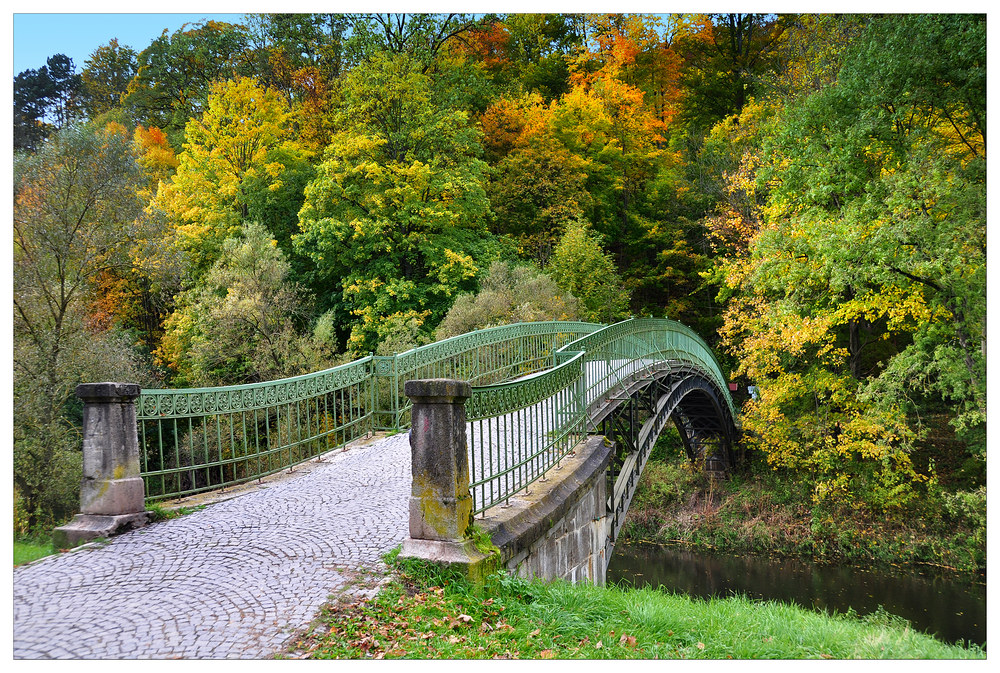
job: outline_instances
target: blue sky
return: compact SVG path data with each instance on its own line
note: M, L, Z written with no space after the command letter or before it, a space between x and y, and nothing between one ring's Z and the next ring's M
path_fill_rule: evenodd
M186 23L194 23L208 18L230 22L239 22L243 14L184 13L168 14L44 14L14 13L13 18L13 71L14 75L30 68L41 68L49 57L60 52L70 57L79 71L96 48L106 44L113 38L117 38L120 44L129 46L137 52L142 51L165 29L172 33Z

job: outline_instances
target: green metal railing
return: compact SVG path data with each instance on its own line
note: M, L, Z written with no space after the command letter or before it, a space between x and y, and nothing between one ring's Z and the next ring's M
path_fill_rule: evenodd
M562 346L554 355L553 368L540 375L494 385L475 386L465 408L471 429L468 433L473 509L477 514L506 501L541 478L571 452L586 432L587 411L590 405L631 379L650 377L660 370L696 368L712 380L728 402L733 418L735 412L724 375L712 351L696 333L676 321L653 319L632 319L596 330Z
M554 353L565 344L602 328L598 323L550 321L507 325L484 329L453 337L392 356L376 357L376 373L380 378L378 429L401 429L409 426L410 400L402 394L403 382L416 379L449 378L469 381L474 387L505 381L551 368Z
M138 401L137 414L141 468L148 500L177 497L237 484L274 473L322 454L378 430L399 430L408 426L411 402L402 393L404 380L427 378L458 378L478 384L491 383L531 374L551 367L554 353L561 346L602 327L596 324L576 322L541 322L502 326L469 333L386 357L368 357L318 373L257 384L176 390L144 389Z
M282 470L380 430L399 430L409 426L410 401L402 393L405 380L435 378L463 379L473 383L472 397L466 403L472 495L476 514L505 501L534 482L570 453L586 432L587 407L627 379L651 375L657 369L695 366L714 381L735 413L723 373L709 347L689 328L670 320L635 319L608 326L578 322L523 323L480 330L390 356L371 356L317 373L258 384L177 390L144 389L137 403L137 415L142 471L148 500L176 497L238 484Z
M233 485L270 474L320 455L374 431L373 411L375 388L372 356L351 363L309 375L249 385L173 390L143 389L136 406L141 470L148 500L176 497Z

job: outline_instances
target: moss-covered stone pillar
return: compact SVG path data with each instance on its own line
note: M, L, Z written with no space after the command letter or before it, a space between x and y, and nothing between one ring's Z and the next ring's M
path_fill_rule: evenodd
M140 395L140 386L136 384L106 382L81 384L76 389L77 396L83 400L83 477L81 485L81 512L67 525L57 528L53 533L54 543L61 548L70 547L97 537L103 537L145 524L147 520L144 503L144 486L140 471L135 405L135 399Z
M412 401L410 434L412 482L409 506L409 537L404 541L401 556L419 558L443 564L464 566L467 574L474 578L481 576L488 556L476 548L470 537L472 522L472 498L469 489L469 472L466 433L465 401L472 395L469 382L449 379L429 379L405 381L404 392Z

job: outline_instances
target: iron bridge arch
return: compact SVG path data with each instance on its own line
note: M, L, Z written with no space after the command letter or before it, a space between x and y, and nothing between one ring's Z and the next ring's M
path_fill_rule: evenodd
M643 470L657 440L669 422L676 427L684 445L688 458L714 477L726 474L740 463L743 457L737 446L737 428L728 391L721 389L712 376L696 364L673 360L658 370L638 372L592 402L587 411L587 428L590 433L603 435L617 444L607 474L607 504L608 526L604 557L605 563L609 562Z

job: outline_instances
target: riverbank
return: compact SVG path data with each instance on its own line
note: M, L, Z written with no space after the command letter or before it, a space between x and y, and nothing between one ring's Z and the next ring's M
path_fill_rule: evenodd
M285 657L320 659L651 659L968 659L985 658L981 649L950 646L913 630L903 621L882 612L872 616L830 615L781 604L738 598L703 600L651 590L523 580L497 573L480 588L458 576L412 560L400 562L389 556L396 575L375 597L354 603L327 605L313 630L294 641Z
M877 514L858 502L850 507L813 504L809 487L769 468L761 459L754 460L727 479L712 480L680 454L680 449L670 445L669 438L649 460L623 526L623 541L678 545L685 548L731 554L761 554L840 564L929 567L970 576L986 571L985 489L947 492L935 486L906 510Z

